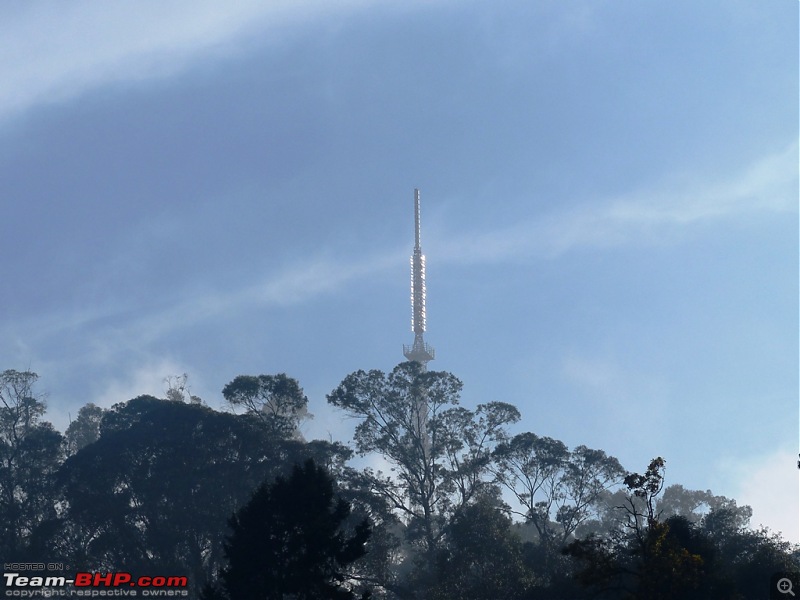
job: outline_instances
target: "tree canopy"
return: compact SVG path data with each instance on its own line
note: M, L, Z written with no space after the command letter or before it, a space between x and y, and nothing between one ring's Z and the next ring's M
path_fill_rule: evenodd
M354 438L357 451L363 455L375 452L393 466L389 474L366 468L363 472L363 484L382 496L406 526L406 538L410 543L421 544L431 564L453 518L493 483L491 475L492 453L497 444L507 438L506 426L519 420L519 411L509 404L494 402L480 405L473 411L458 405L462 383L450 373L424 370L418 362L407 362L399 365L388 375L380 371L358 371L346 377L328 397L328 402L360 420Z
M205 598L225 598L231 600L281 600L288 597L303 600L349 600L357 597L352 589L354 583L348 576L348 566L366 553L366 544L370 536L370 525L366 519L348 528L351 509L349 503L336 495L335 482L323 468L316 466L313 460L307 460L303 466L296 465L288 478L279 477L271 484L264 484L256 491L251 500L230 519L229 525L232 531L224 546L227 565L221 570L219 586L208 586L204 594Z
M351 372L327 397L329 403L357 420L351 449L342 441L304 440L297 430L309 403L298 382L284 374L235 377L222 391L229 410L215 410L189 393L185 375L169 382L167 400L143 395L107 408L86 404L61 436L45 418L46 406L34 372L9 370L0 373L0 547L11 560L64 561L81 569L189 577L189 592L196 598L205 582L204 598L351 598L366 594L387 599L580 598L750 598L762 595L771 573L800 571L800 549L767 530L748 527L752 509L708 491L667 484L665 459L655 457L642 473L628 472L607 452L580 444L571 449L561 441L535 432L509 433L520 416L515 406L494 400L471 407L461 405L462 382L449 372L428 371L409 361L386 373L376 370Z

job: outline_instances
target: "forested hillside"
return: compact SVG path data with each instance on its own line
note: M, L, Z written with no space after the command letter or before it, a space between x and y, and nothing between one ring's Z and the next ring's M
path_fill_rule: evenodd
M573 448L537 432L508 433L521 414L513 405L490 401L472 409L459 405L461 382L448 372L425 371L410 361L389 372L359 371L346 376L326 400L357 422L353 440L304 440L298 431L309 404L298 382L283 374L235 377L222 391L228 410L214 410L186 392L185 379L168 388L165 399L142 395L107 409L87 404L62 434L46 420L46 405L37 391L37 374L9 370L0 374L0 551L5 562L64 564L75 570L187 577L189 597L244 599L294 597L433 599L558 598L764 598L773 573L800 569L800 551L767 530L749 528L750 509L727 498L665 481L666 460L647 456L630 471L606 452L581 445ZM352 466L357 455L380 457L387 471Z

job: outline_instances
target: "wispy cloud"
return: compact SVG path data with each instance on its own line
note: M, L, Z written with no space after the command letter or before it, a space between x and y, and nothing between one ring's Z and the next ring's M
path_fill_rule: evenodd
M80 404L93 403L107 409L116 403L126 401L137 396L145 394L163 398L167 388L166 377L194 371L172 359L151 356L143 358L134 364L129 364L127 370L115 374L103 373L102 377L97 372L91 382L83 382L86 386L80 399ZM58 393L48 403L47 419L63 431L77 415L80 405L69 401ZM63 364L37 363L34 370L47 375L43 382L43 389L48 389L59 383L54 379L58 376L65 376ZM190 382L192 393L196 382L193 378Z
M533 257L554 258L572 250L587 247L609 247L623 244L661 239L675 228L718 219L751 215L757 213L791 213L797 211L798 161L798 143L794 142L780 151L755 160L742 171L723 181L701 181L699 176L628 194L618 198L604 199L526 221L505 229L484 233L461 234L429 244L429 253L437 255L437 260L458 263L491 262Z
M6 340L5 352L19 354L12 346L30 356L40 347L52 347L60 339L84 340L80 361L100 364L118 360L120 352L126 352L133 348L143 349L176 332L184 330L202 322L222 318L252 309L266 310L298 304L322 295L334 293L352 281L361 280L405 261L405 253L399 250L358 260L335 260L328 258L310 258L304 262L286 266L281 271L268 274L256 283L231 290L211 290L183 294L184 299L164 307L139 307L127 305L108 305L88 307L78 313L62 312L36 316L29 319L5 324L2 337ZM19 345L25 340L24 348Z
M162 398L165 394L167 386L165 378L171 376L178 375L188 370L172 360L163 358L156 361L147 362L138 366L131 372L125 373L124 377L106 381L102 389L96 392L92 401L101 406L108 407L118 402L125 401L138 395L147 394Z
M651 194L640 194L616 201L608 207L607 217L620 223L643 224L682 224L743 213L762 212L780 212L797 211L796 201L798 158L798 145L796 141L783 150L763 157L750 164L739 176L734 176L728 181L718 182L708 185L688 183L669 189L657 190Z
M336 260L325 258L312 258L302 263L288 266L278 273L273 273L254 285L224 292L210 292L189 299L163 311L149 314L131 323L130 330L142 343L151 342L174 330L188 327L200 321L229 315L251 308L263 309L295 305L325 294L334 293L351 281L360 280L392 267L404 258L399 251L355 260Z
M0 9L0 112L2 118L44 102L57 102L72 98L85 91L107 83L133 82L173 75L200 57L223 56L237 52L237 45L254 32L267 36L277 36L281 29L300 21L373 3L368 0L350 0L328 3L317 0L240 0L229 4L205 0L124 1L110 3L79 0L67 3L6 3Z
M497 262L534 258L555 258L571 250L584 247L607 247L636 242L646 242L676 226L683 227L700 222L761 212L786 213L796 211L797 163L797 143L755 162L730 181L706 185L685 185L644 192L544 216L507 229L474 235L429 235L428 251L438 264ZM37 315L34 323L17 322L4 327L7 340L21 339L15 332L25 330L26 345L38 346L60 335L73 334L80 330L105 332L94 344L97 356L113 356L115 346L145 345L200 322L226 316L248 309L287 306L336 292L349 282L368 278L406 261L407 248L396 249L359 258L312 257L267 274L258 282L232 290L200 290L196 293L183 293L183 299L171 305L146 308L125 305L91 306L77 313Z
M17 368L31 368L54 381L69 379L74 371L82 372L89 366L100 383L80 399L105 406L143 394L164 395L164 377L190 372L197 394L213 403L217 393L204 388L202 381L194 380L196 371L179 357L164 354L163 343L172 336L199 324L254 310L264 312L308 301L321 295L334 293L353 281L366 278L405 261L405 252L397 251L361 260L335 260L328 258L313 258L266 275L257 283L231 290L183 294L184 299L167 306L139 307L128 305L89 306L79 312L61 311L0 324L0 354L8 365L24 360ZM76 408L60 395L60 402L51 404L48 418L63 429L69 422L69 409L75 417ZM117 376L108 373L110 367L115 374L122 363L128 367Z
M664 419L671 392L669 383L660 372L643 369L640 365L627 364L615 351L607 350L593 354L582 352L567 351L560 359L558 374L567 387L571 396L576 393L609 419L619 431L625 431L626 439L636 440L640 447L658 442L664 433L640 428L642 410L655 420ZM638 410L630 410L634 405Z
M798 145L794 143L782 151L755 161L739 175L721 182L667 186L543 216L510 228L472 235L428 235L427 249L438 264L483 263L535 258L546 259L556 258L571 250L586 247L607 247L633 243L650 243L650 239L667 236L675 227L684 228L693 224L718 219L745 216L760 212L787 213L796 211ZM118 303L88 307L78 312L38 315L30 320L4 324L5 351L18 356L12 346L22 338L29 350L50 345L63 336L75 336L79 331L100 333L92 343L91 353L99 360L107 360L116 355L117 348L142 347L198 323L230 315L253 308L262 309L292 305L338 291L350 282L368 278L406 262L407 247L360 257L312 257L263 275L260 281L232 290L182 290L180 300L168 305L135 306Z
M735 463L722 464L721 469L737 488L737 492L734 496L740 504L749 505L753 508L753 516L751 524L755 526L762 525L769 527L772 531L781 533L783 538L795 543L800 543L800 523L797 510L800 504L799 479L796 453L786 448L780 450Z

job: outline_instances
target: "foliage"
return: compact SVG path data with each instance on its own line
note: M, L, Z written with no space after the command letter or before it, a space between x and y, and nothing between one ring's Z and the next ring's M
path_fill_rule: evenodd
M300 422L311 415L307 411L308 400L298 382L282 373L277 375L238 376L224 387L223 396L233 408L243 407L247 413L253 415L274 434L284 437L295 435Z
M518 537L511 530L512 521L499 500L490 496L484 496L467 506L453 521L445 544L437 558L435 583L425 596L435 600L486 600L518 598L523 596L532 583L529 572L523 562L523 547Z
M560 548L584 522L596 516L599 509L598 501L603 493L622 479L624 471L616 458L607 455L601 450L594 450L582 445L571 451L560 441L527 432L515 436L507 442L499 445L495 451L498 481L511 491L525 510L524 517L536 528L540 542L553 549Z
M35 395L33 388L38 376L30 371L7 370L0 374L0 554L19 560L23 557L35 529L46 519L53 516L55 509L52 502L54 474L62 458L62 437L49 423L40 420L47 408L42 398Z
M295 466L289 479L278 477L273 484L261 486L247 505L237 512L229 521L232 532L225 545L226 566L220 573L220 586L206 590L206 597L220 597L235 600L294 598L298 599L345 600L354 598L355 594L349 589L348 567L367 552L366 544L370 536L370 526L366 518L347 532L347 522L352 508L346 501L336 496L334 480L324 470L309 459L303 467Z
M746 599L763 595L763 582L768 581L773 573L780 572L800 571L800 558L797 546L793 546L765 528L749 529L743 521L741 511L734 507L714 508L703 517L698 527L705 534L712 545L716 560L715 565L717 578L721 587L735 591L730 597Z
M427 372L415 363L403 363L387 374L377 371L352 373L327 398L358 420L354 450L389 464L388 473L347 465L353 453L341 443L302 440L297 430L308 403L298 383L285 375L236 377L223 392L233 408L244 407L244 415L216 411L190 398L185 378L170 378L171 401L142 396L105 410L92 404L83 406L63 437L44 421L45 403L34 391L37 376L30 372L0 372L0 550L11 560L63 560L90 570L188 575L193 596L203 581L213 581L203 592L206 600L250 596L227 591L225 578L214 579L224 561L226 522L265 480L287 482L291 466L312 458L335 490L327 514L341 519L331 535L274 556L293 569L304 561L303 553L317 543L331 552L351 548L318 572L318 586L305 597L326 597L369 589L376 597L445 600L451 598L720 598L742 600L763 595L763 584L774 572L799 570L800 550L765 529L748 528L751 509L725 497L664 483L665 460L654 458L643 473L624 474L617 460L601 451L579 446L570 451L562 442L528 432L510 437L505 428L520 417L515 407L497 401L470 409L459 405L461 382L449 372ZM262 516L283 507L300 519L306 497L329 498L326 485L310 484L304 491L250 510ZM240 510L236 548L262 543ZM526 522L512 524L509 508L499 498L502 485L513 492ZM236 552L231 537L228 569L248 567L256 553ZM279 518L257 526L278 532ZM314 535L299 525L293 532Z
M518 420L520 415L514 406L497 402L479 405L474 412L458 405L462 383L450 373L425 371L419 363L407 362L399 365L387 375L380 371L358 371L349 375L328 397L328 402L361 419L354 436L357 451L361 454L377 453L390 463L392 475L365 469L362 481L383 498L406 525L406 537L410 543L419 545L431 564L453 518L463 510L471 500L492 486L490 479L493 447L507 437L505 426Z
M49 538L42 541L79 564L108 571L123 566L130 571L187 573L194 583L208 578L220 563L226 519L243 504L260 482L281 472L285 465L308 456L310 452L329 455L337 450L324 442L307 445L274 437L252 416L216 412L204 406L143 396L113 407L103 419L101 438L66 460L59 473L64 510Z
M679 503L690 507L699 497L716 505L695 523L685 516L673 515L664 519L659 507L658 496L664 488L664 460L660 457L652 460L644 474L631 473L624 479L629 492L619 510L624 516L621 526L602 535L594 535L572 542L564 552L581 564L576 577L598 597L644 599L653 600L679 598L692 599L719 598L743 600L763 595L765 583L773 572L797 570L798 564L792 559L791 546L765 531L752 531L745 528L750 507L739 508L728 499L700 494L686 494ZM677 501L683 491L675 489L673 501Z
M76 419L70 423L65 432L65 440L67 455L71 456L83 448L99 439L102 419L106 411L92 403L89 403L80 408Z
M188 374L184 373L180 375L170 375L165 378L164 382L167 386L165 395L168 400L193 403L196 404L202 404L201 398L192 394L188 384Z
M370 584L375 595L388 592L401 596L407 595L408 589L407 575L399 567L406 557L407 546L403 544L406 528L393 512L385 496L376 494L370 486L372 480L361 470L350 467L345 468L334 473L339 483L339 495L351 505L354 518L367 518L372 527L368 554L357 561L352 567L352 572L359 580Z

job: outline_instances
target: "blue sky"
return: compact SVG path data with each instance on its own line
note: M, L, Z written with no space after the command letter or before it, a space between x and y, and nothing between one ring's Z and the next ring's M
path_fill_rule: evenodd
M668 460L668 481L733 497L754 507L755 519L798 541L798 338L798 6L796 2L506 2L236 2L3 3L0 7L0 276L0 367L38 371L52 421L62 429L87 401L107 406L142 393L163 394L165 376L187 372L193 392L213 406L221 405L221 388L237 375L286 372L304 385L316 418L305 427L308 437L348 438L351 425L323 399L351 370L393 368L409 342L408 259L413 244L412 189L421 188L428 285L428 341L438 349L433 368L451 371L464 380L464 405L500 399L517 405L524 417L516 429L604 449L635 471L659 454Z

